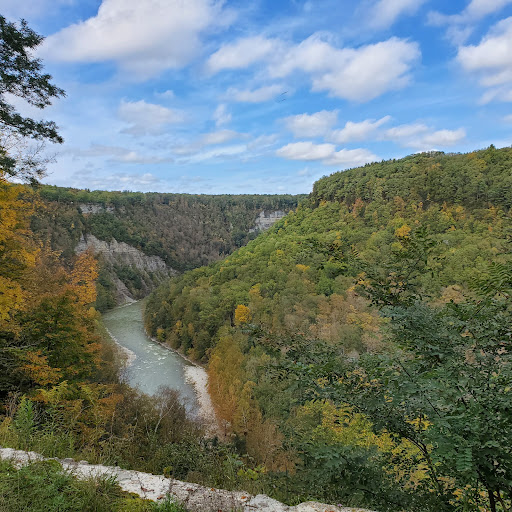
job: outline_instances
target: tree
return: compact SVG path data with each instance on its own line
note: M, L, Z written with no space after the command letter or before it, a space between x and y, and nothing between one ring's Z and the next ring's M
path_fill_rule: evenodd
M8 103L5 98L6 93L25 99L30 105L43 109L51 104L52 99L65 96L65 92L51 82L52 77L48 74L44 73L42 61L33 57L31 52L42 43L43 37L29 28L25 20L21 20L19 28L13 23L7 21L4 17L0 15L0 124L3 134L3 139L7 136L15 139L20 136L45 141L59 143L63 142L56 125L53 121L42 120L38 121L28 117L24 117L15 110L14 106ZM20 159L13 156L3 142L0 151L0 167L10 176L23 174L29 178L44 174L39 161L29 158L25 159L22 169L18 166Z
M371 278L363 284L367 294L389 320L391 338L396 349L387 354L365 356L347 373L339 390L343 400L354 405L371 419L376 429L383 430L407 439L417 446L425 457L437 493L444 498L446 510L477 510L482 502L481 491L485 490L490 511L496 512L499 504L508 511L512 494L512 452L509 441L512 434L512 354L510 347L512 316L512 268L510 264L491 264L484 276L474 281L472 295L460 302L437 305L423 299L414 285L415 276L426 269L432 243L423 231L418 231L418 235L406 233L410 244L402 246L393 272L382 279Z
M34 209L34 204L21 198L23 190L22 186L9 184L4 180L0 171L0 330L9 328L13 312L22 308L26 298L20 279L25 270L35 265L37 248L30 239L29 219Z
M251 317L252 317L250 309L246 306L242 304L241 304L236 307L235 312L235 321L236 325L245 324L251 321Z

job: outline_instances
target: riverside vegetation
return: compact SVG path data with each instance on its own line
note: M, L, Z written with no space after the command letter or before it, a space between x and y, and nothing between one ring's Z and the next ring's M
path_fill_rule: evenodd
M38 192L26 186L11 183L0 172L0 445L33 450L50 457L71 457L165 475L184 480L188 479L211 487L234 488L244 487L257 493L262 486L251 478L252 465L246 462L233 443L220 443L215 439L206 439L203 427L187 416L185 407L176 392L164 388L157 396L149 397L121 383L119 376L122 357L103 331L100 315L95 308L98 264L93 254L87 252L69 257L53 250L48 240L42 244L40 233L35 234L30 228L30 221L42 205ZM129 508L120 492L108 499L109 482L75 484L65 475L57 475L55 467L43 466L16 472L3 465L0 480L20 480L20 486L2 498L0 505L6 510L23 510L23 500L15 507L16 497L33 485L35 489L29 500L36 500L39 492L48 506L56 499L57 506L71 507L70 503L80 504L94 494L98 510L146 510L150 505L134 499ZM62 496L52 487L44 490L54 477L61 485Z
M177 394L165 389L156 397L145 396L119 382L119 354L101 335L100 315L94 307L99 286L98 263L92 254L55 251L56 229L30 224L43 200L33 188L12 183L13 177L34 181L44 170L33 156L16 158L0 143L0 445L35 450L49 457L71 457L166 475L211 486L262 492L292 504L310 499L389 511L510 511L512 491L511 254L512 148L490 148L465 155L422 154L334 174L317 182L311 195L281 222L223 260L188 272L161 286L149 299L145 319L150 334L208 365L211 394L229 440L207 439L201 426L188 418ZM23 23L19 27L0 17L1 50L0 123L18 151L25 137L61 142L55 123L22 118L2 95L12 93L41 108L63 94L29 52L43 40ZM122 495L112 482L77 483L50 462L18 470L5 463L0 463L0 506L7 511L42 505L48 510L145 510L157 507ZM75 229L73 206L61 232ZM143 247L143 236L125 224L129 236ZM115 218L104 215L92 222L107 226ZM161 509L176 510L176 504L163 503Z

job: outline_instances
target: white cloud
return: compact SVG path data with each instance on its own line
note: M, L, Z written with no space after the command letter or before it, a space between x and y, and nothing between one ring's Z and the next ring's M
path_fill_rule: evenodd
M154 164L171 162L174 160L169 157L160 157L153 155L150 156L142 155L136 151L117 146L111 146L92 143L88 149L83 149L69 148L66 152L76 158L91 157L106 157L108 162L112 162L136 164Z
M95 187L98 182L102 190L106 189L123 190L142 190L144 191L155 190L155 186L162 182L159 178L150 173L139 174L115 173L109 176L105 176L95 182Z
M160 181L159 179L150 173L146 173L142 175L123 175L119 176L120 182L128 182L140 184L147 184L154 183Z
M283 77L288 75L297 70L300 70L308 73L321 72L327 70L337 59L339 50L335 48L329 43L321 39L317 34L311 36L297 45L288 48L284 54L278 58L271 61L269 70L272 76L279 77Z
M277 156L291 160L308 161L314 161L321 160L324 165L341 166L356 166L378 160L378 157L366 149L362 148L347 150L349 149L342 149L336 152L336 147L332 144L315 144L310 141L291 143L284 146L276 151Z
M232 158L245 153L248 147L244 144L239 145L221 146L203 151L200 151L186 158L186 163L197 163L205 161L210 160L221 158Z
M343 129L335 130L329 134L329 140L341 144L348 142L365 140L374 135L378 128L389 121L392 117L386 116L376 121L367 119L361 122L356 122L348 121Z
M402 88L409 83L411 67L421 56L418 44L394 37L382 42L356 48L336 48L316 34L291 49L277 61L271 64L269 71L273 76L282 77L296 71L302 71L311 74L314 91L328 91L329 95L354 101L368 101L388 91Z
M499 78L506 72L505 81L510 79L509 74L512 70L512 16L497 23L490 32L482 40L479 45L471 45L459 48L457 58L464 68L471 71L490 70L495 72L494 76L495 80L486 85L496 85L503 82ZM489 76L484 79L489 81Z
M380 159L368 150L363 148L359 148L355 149L344 149L334 152L332 156L324 161L324 164L346 167L353 167L363 165L367 163L378 161Z
M479 19L495 12L512 3L512 0L472 0L463 12L466 15L473 19Z
M232 118L231 114L228 110L226 104L219 104L214 112L213 117L214 121L215 119L216 126L221 126L230 122Z
M174 146L173 151L176 155L187 156L197 154L203 151L206 146L217 145L223 144L237 138L244 138L248 135L225 129L204 134L195 141L185 144ZM218 152L216 148L213 152Z
M424 124L420 123L413 123L411 124L405 124L396 126L389 129L384 132L383 137L386 141L388 139L397 142L410 139L410 138L429 131L428 127Z
M247 145L248 150L264 150L274 145L278 139L278 134L272 134L270 135L262 135L257 137L251 141Z
M75 171L71 176L71 186L84 187L84 181L89 189L112 190L153 191L163 188L165 185L160 178L150 173L135 173L117 172L110 174L104 174L101 169L86 164L85 168ZM70 182L67 179L63 186L69 186Z
M135 151L127 151L125 154L113 160L126 163L139 164L155 164L167 162L171 162L174 160L171 158L161 158L141 155Z
M473 31L473 27L469 26L450 25L446 31L446 38L455 46L459 46L465 43L471 35Z
M290 143L282 147L276 151L277 156L288 159L294 160L311 161L327 159L333 155L335 151L335 145L327 143L323 144L315 144L310 141L303 141L305 142Z
M221 144L242 136L243 135L232 130L222 130L218 131L205 134L201 139L202 145L210 145Z
M328 111L324 110L313 114L302 114L283 118L287 128L293 133L295 137L315 137L325 135L337 122L338 111Z
M420 52L417 44L394 38L387 41L363 47L356 50L346 50L347 53L345 63L326 73L313 79L313 90L326 90L333 96L348 99L354 101L369 101L391 90L403 88L410 82L409 72L412 64L419 59Z
M1 0L1 6L2 14L7 20L32 19L56 14L60 8L71 5L73 4L74 0L38 0L34 2L21 2L18 0Z
M122 100L118 110L118 117L130 125L121 132L134 135L156 134L161 133L166 125L183 122L185 118L183 112L171 109L155 104L147 103L143 100L135 102L130 102Z
M428 22L433 25L440 26L448 24L466 24L475 22L491 14L500 10L506 6L512 3L512 0L472 0L461 13L453 15L445 15L437 11L431 11L428 15Z
M44 58L67 62L99 62L114 61L123 69L141 78L151 77L166 69L182 67L198 54L201 47L200 36L202 31L226 18L221 13L221 3L214 0L148 0L129 2L125 0L103 0L96 15L84 21L71 25L48 37L44 42L43 51Z
M418 43L394 37L385 41L356 48L337 48L327 40L328 34L314 34L298 44L293 45L277 39L269 39L262 36L256 36L225 45L210 57L207 66L212 73L225 69L242 69L258 63L265 68L264 74L276 78L283 78L295 72L302 72L310 75L313 91L327 91L331 96L357 101L368 101L388 91L402 88L410 82L410 69L419 59L421 55Z
M164 99L173 99L175 98L175 94L174 91L170 90L166 90L166 91L154 94L158 97Z
M226 44L208 58L207 67L211 73L216 73L222 70L229 69L242 69L248 67L256 62L260 61L275 51L275 48L281 44L278 40L268 39L261 36L256 36L240 39L234 43Z
M464 10L458 14L452 15L446 15L436 11L429 12L427 20L429 24L436 26L448 26L446 36L455 45L461 45L468 39L472 32L475 24L481 19L500 10L506 6L512 4L512 0L471 0Z
M381 137L384 140L390 140L404 147L413 148L419 150L426 150L435 149L439 147L446 147L455 145L465 138L466 134L465 130L461 128L454 130L443 129L443 130L432 131L428 126L422 123L411 123L397 126L389 129L384 132Z
M512 102L512 87L503 86L499 87L492 88L485 92L480 99L479 104L486 104L495 101L508 102Z
M444 146L452 146L456 144L465 138L466 134L465 130L462 128L455 130L447 130L447 129L435 131L435 132L428 134L418 140L418 145L428 148L435 148L438 146L446 147Z
M512 16L496 24L482 40L478 45L461 46L458 51L457 60L466 71L476 73L479 77L482 86L493 88L484 95L483 102L487 102L496 99L504 101L510 101L510 87L512 83Z
M277 139L277 135L262 135L251 140L249 135L244 133L240 133L230 130L222 130L205 134L197 140L188 144L179 145L172 148L173 153L182 157L179 163L195 163L222 158L227 159L237 156L241 160L247 160L268 152L268 148L274 145ZM246 142L238 144L222 145L234 139L245 139Z
M371 17L370 26L377 29L390 27L398 18L405 14L414 14L426 0L378 0L374 6L369 8L371 12Z
M284 92L284 86L275 84L277 85L264 86L253 90L240 90L233 88L228 89L225 97L232 101L254 103L269 101Z

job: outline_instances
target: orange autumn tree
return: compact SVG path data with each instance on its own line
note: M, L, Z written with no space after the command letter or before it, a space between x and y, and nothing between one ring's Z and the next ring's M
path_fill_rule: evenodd
M0 396L12 391L27 390L35 386L51 386L65 379L77 379L86 377L96 371L99 364L99 343L94 331L94 310L90 310L90 305L95 299L94 281L97 276L97 264L92 254L85 253L77 257L70 269L66 269L59 259L59 255L36 242L28 225L38 199L29 187L8 183L4 172L0 171L0 348L2 355L0 362Z
M12 389L16 375L26 350L20 345L20 336L22 328L18 318L19 314L26 309L30 292L23 283L26 273L35 266L38 250L36 245L32 240L29 228L29 220L33 210L33 204L22 196L30 194L23 186L11 184L7 181L5 172L0 169L0 351L3 355L0 359L0 393Z
M70 274L70 286L76 294L77 300L80 304L87 305L93 303L96 299L96 290L95 281L98 276L98 264L91 251L87 251L79 255L76 260L73 268Z

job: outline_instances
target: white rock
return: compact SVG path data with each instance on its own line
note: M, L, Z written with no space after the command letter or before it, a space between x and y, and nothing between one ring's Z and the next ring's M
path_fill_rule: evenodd
M114 477L120 488L124 491L136 494L145 499L158 501L169 495L174 497L184 505L190 512L212 512L240 510L244 512L371 512L363 509L345 508L313 502L309 502L294 506L288 506L265 495L254 496L240 491L230 491L213 488L209 488L195 484L167 478L161 475L155 475L108 466L90 464L85 461L76 462L71 459L58 460L64 469L80 479L96 478L101 476ZM17 468L40 460L49 460L37 453L5 448L0 448L0 459L10 460Z

